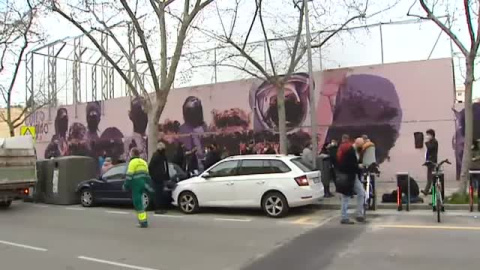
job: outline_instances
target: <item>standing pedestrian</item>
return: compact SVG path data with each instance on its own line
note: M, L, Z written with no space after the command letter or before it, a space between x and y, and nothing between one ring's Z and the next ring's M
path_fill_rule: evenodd
M337 160L338 144L337 140L333 139L332 139L330 143L327 147L327 149L331 163L331 179L334 183L335 185L336 181L336 172Z
M186 166L185 153L186 152L185 149L184 145L182 142L178 142L176 148L175 153L173 157L173 163L177 165L181 168L185 170Z
M130 152L131 159L128 165L126 180L124 183L123 188L125 190L131 191L133 203L135 209L137 213L137 217L140 227L144 228L148 227L148 223L147 214L145 210L142 198L145 191L153 192L153 191L149 184L150 179L148 166L147 162L140 157L141 153L139 149L134 147Z
M153 183L155 192L155 214L165 214L168 203L165 195L164 188L166 181L170 180L169 169L168 161L165 152L165 144L161 142L157 144L157 149L153 155L148 166Z
M474 140L472 144L472 148L471 155L472 156L470 170L479 171L480 171L480 151L479 142L480 140ZM470 176L472 180L473 187L478 190L478 191L480 195L480 178L478 174L472 174L474 175L470 175Z
M186 161L185 170L187 173L189 177L191 177L199 174L199 164L197 154L197 147L194 147L192 150L187 152L186 155Z
M221 160L221 157L219 153L218 152L218 148L216 144L213 144L209 146L209 151L207 154L205 161L205 167L206 169L209 168L214 165Z
M359 175L363 166L359 162L359 154L364 143L362 138L357 138L354 144L350 146L348 150L343 153L341 158L338 162L338 166L339 174L337 180L337 192L342 193L341 202L341 224L354 224L349 218L348 213L349 199L355 194L357 195L356 218L357 222L365 222L364 211L364 207L363 209L365 192L362 183L360 182Z
M266 143L264 151L264 154L273 155L277 154L276 153L275 149L273 147L270 143Z
M102 175L106 172L111 168L113 167L112 159L110 157L106 157L101 169L101 173Z
M426 144L425 142L426 148L426 162L429 163L429 162L436 163L438 162L438 142L435 137L435 131L432 129L428 129L426 132ZM435 166L431 164L427 164L427 183L424 190L421 191L425 196L431 194L431 190L430 189L432 184L433 178L433 171Z
M309 164L312 169L313 167L313 162L314 154L312 150L312 145L309 141L305 146L303 150L302 155L301 157L304 162L304 163Z

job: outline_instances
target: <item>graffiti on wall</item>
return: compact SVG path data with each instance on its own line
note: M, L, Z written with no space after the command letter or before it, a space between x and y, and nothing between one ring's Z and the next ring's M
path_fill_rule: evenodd
M376 143L377 159L382 163L389 159L397 146L405 149L406 145L398 145L401 136L412 136L414 132L427 130L424 125L403 125L404 121L411 121L412 117L432 118L438 115L450 115L454 124L451 106L433 108L431 115L411 113L416 110L421 111L413 97L421 99L435 91L440 105L451 104L451 61L444 59L430 61L405 63L380 66L331 70L323 72L321 80L319 72L314 74L313 80L316 93L318 140L320 146L345 134L356 136L367 135ZM168 153L172 155L180 142L188 150L195 149L198 161L205 157L205 147L215 142L226 154L233 155L244 151L247 145L253 144L259 153L269 148L278 149L278 139L277 88L270 84L256 79L181 89L172 90L159 124L160 139L166 143ZM116 160L128 160L129 149L139 147L143 157L147 157L147 116L143 110L142 99L125 97L113 100L79 105L79 112L85 111L85 115L73 121L69 118L73 111L72 106L57 108L53 126L44 141L40 142L37 151L43 158L71 155L85 155L95 157L106 154ZM300 73L291 76L285 86L285 101L289 152L295 154L300 153L304 146L311 141L310 132L309 78L307 74ZM423 80L414 69L421 68L435 74L449 74L434 80ZM451 138L456 130L447 130ZM322 85L314 84L322 80Z

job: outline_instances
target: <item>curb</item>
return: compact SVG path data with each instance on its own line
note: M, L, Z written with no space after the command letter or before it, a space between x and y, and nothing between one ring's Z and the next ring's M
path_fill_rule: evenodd
M340 210L342 204L336 203L318 203L311 206L312 208L320 210ZM470 206L467 204L445 204L445 210L470 212ZM410 204L410 210L432 210L432 206L425 204ZM377 205L377 209L382 210L397 210L397 204L389 204L381 203ZM356 206L356 204L350 204L348 209L354 209ZM477 207L474 205L474 212L479 212ZM403 211L406 211L406 204L403 204Z

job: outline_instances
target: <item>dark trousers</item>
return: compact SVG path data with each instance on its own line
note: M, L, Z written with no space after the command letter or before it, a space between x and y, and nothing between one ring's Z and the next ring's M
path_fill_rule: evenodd
M433 169L432 167L428 167L427 170L427 182L426 186L424 190L426 192L430 192L431 186L432 186L433 178Z
M155 197L155 209L158 210L165 210L167 209L167 205L166 200L167 202L166 194L164 190L164 185L163 181L160 183L154 183Z

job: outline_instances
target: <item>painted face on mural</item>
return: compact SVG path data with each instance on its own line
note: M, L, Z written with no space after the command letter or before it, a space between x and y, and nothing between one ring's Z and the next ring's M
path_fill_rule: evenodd
M358 137L366 134L376 145L377 162L382 163L388 156L389 151L393 148L398 137L402 118L402 112L398 95L394 86L389 80L379 76L364 74L355 74L347 77L339 86L338 92L335 98L333 109L333 117L331 126L328 130L328 139L334 139L341 138L342 134L348 134L352 137Z
M145 134L148 122L148 117L144 110L143 105L143 100L140 98L136 98L131 101L131 105L129 113L129 117L133 124L134 132L140 134Z
M100 138L100 143L101 152L106 154L106 156L110 157L116 163L121 157L124 151L124 145L123 140L124 136L118 128L114 127L109 127L103 132Z
M307 74L294 74L290 78L284 86L285 98L285 104L287 127L289 132L302 125L308 112L309 88L309 79ZM250 103L255 114L255 125L254 129L257 131L265 129L271 131L278 130L277 90L278 91L276 86L268 82L263 82L258 88L253 90Z
M91 102L87 104L86 111L86 116L87 124L89 132L97 132L98 128L101 118L101 106L99 102Z
M69 122L68 116L68 112L66 108L60 108L57 110L57 114L55 120L55 130L56 134L57 134L64 138L66 137L66 134L68 130L68 120Z
M183 105L183 117L186 124L192 127L197 127L205 125L204 121L203 108L201 101L199 98L193 96L189 96L185 101Z
M68 141L69 156L70 155L86 156L90 155L90 148L86 139L86 134L87 130L85 126L83 124L79 123L73 123L69 130Z
M463 150L465 139L465 113L463 108L460 112L454 111L456 120L456 130L455 135L453 139L453 147L455 152L456 162L456 176L458 180L460 178L462 159L463 161ZM480 103L476 102L472 106L474 119L473 123L473 141L480 139Z

